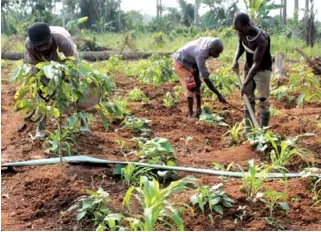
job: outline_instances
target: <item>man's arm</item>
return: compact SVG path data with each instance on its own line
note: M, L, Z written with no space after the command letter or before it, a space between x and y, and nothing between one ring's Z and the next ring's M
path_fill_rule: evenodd
M200 73L201 74L201 78L206 84L210 90L216 94L220 102L226 102L226 101L219 91L217 90L212 82L209 77L210 74L209 73L206 67L206 58L202 56L200 56L196 58L197 65Z
M268 41L262 38L258 40L258 46L255 50L255 52L253 58L253 63L250 69L244 82L244 86L248 84L254 77L258 71L260 66L261 61L267 46L268 42Z
M238 74L239 72L239 65L238 61L239 59L243 54L245 50L242 44L241 38L239 38L239 42L235 55L233 63L233 67L232 67L234 71Z

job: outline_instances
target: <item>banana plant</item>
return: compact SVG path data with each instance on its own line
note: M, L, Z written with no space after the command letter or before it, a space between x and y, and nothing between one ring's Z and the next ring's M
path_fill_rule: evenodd
M270 18L269 15L270 11L273 10L283 8L284 6L279 4L275 4L273 0L244 0L244 3L246 7L249 12L251 19L256 23L261 24L263 20L266 20Z

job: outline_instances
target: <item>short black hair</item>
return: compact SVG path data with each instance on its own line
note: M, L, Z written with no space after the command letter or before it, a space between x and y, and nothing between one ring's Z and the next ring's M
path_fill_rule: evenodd
M239 12L241 13L237 13L234 18L233 22L234 26L237 22L238 23L243 26L249 25L250 23L250 19L249 15L243 12Z
M51 36L51 32L49 27L46 23L42 22L37 22L32 25L32 26L28 28L28 35L31 42L34 46L37 46L45 42L49 41Z

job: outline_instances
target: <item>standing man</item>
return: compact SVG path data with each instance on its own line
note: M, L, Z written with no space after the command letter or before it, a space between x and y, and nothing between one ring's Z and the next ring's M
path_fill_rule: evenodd
M219 101L223 103L227 103L225 99L215 87L209 77L209 73L206 67L206 60L210 57L218 58L223 49L223 45L220 39L216 38L206 37L202 37L198 39L188 43L174 54L174 63L173 65L175 70L179 77L181 84L182 84L186 94L188 105L188 118L198 118L201 113L201 79L205 82L209 89L214 92L217 96ZM196 97L196 113L193 112L193 101Z
M26 52L25 61L32 65L35 65L41 62L48 61L60 61L57 51L62 52L66 57L71 56L75 56L77 64L79 60L76 44L73 41L69 32L62 27L54 26L49 27L46 23L42 22L35 22L28 30L28 37L25 42ZM37 125L36 135L35 135L34 139L43 139L46 135L46 115ZM81 132L90 132L85 121L81 120ZM44 76L41 78L41 82L45 85L49 84L49 80ZM33 71L35 75L38 71L34 66L32 71ZM38 92L38 97L43 98L41 92Z
M270 104L269 100L270 90L270 82L272 67L272 59L270 51L270 37L266 32L255 25L251 22L249 16L245 13L238 13L234 18L233 25L234 29L238 31L239 37L239 44L234 59L233 70L239 75L239 65L238 61L244 52L246 52L246 59L244 77L244 82L241 90L241 94L246 94L248 97L254 112L255 112L255 96L254 92L256 88L258 92L260 119L260 123L261 127L265 127L269 125L270 113ZM247 130L249 130L251 123L250 115L247 107L245 110L245 117Z

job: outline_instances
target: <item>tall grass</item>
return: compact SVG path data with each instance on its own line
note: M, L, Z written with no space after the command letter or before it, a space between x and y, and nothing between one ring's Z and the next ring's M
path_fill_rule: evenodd
M174 52L184 45L189 41L194 40L196 36L190 35L178 35L170 37L166 37L163 45L158 45L153 39L153 33L141 33L136 35L131 41L135 50L147 52ZM293 49L298 47L310 56L320 56L321 52L321 45L317 44L312 48L306 46L304 40L293 40L281 35L273 35L271 38L271 48L273 57L278 52L283 52L288 59L300 59L300 55ZM106 32L104 33L91 33L93 34L84 33L87 38L95 38L98 44L111 48L113 50L118 50L123 49L125 51L132 51L133 49L127 46L123 48L125 35L118 33L112 33ZM2 34L1 43L2 48L10 51L21 52L25 51L24 44L25 38L22 36L9 36ZM222 38L224 45L224 51L219 60L226 62L231 62L234 56L238 41L237 36L232 35L230 38Z

